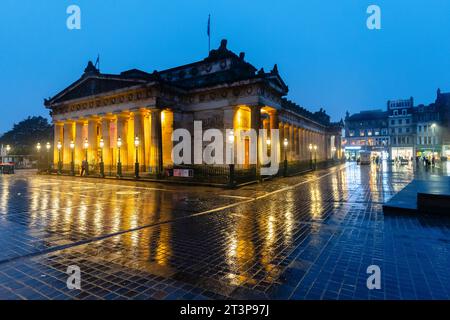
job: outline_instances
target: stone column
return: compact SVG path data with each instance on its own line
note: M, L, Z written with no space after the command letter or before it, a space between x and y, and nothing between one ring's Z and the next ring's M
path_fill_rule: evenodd
M134 138L138 137L139 139L138 157L138 161L141 167L144 166L147 162L146 154L145 151L147 147L146 143L145 124L145 119L147 112L144 108L140 110L135 112L134 115Z
M72 121L65 121L63 125L63 147L67 152L63 152L63 163L66 164L70 164L71 160L71 155L70 142L74 140L75 136L75 123Z
M280 162L283 162L285 158L285 154L284 141L285 135L284 124L283 122L279 122L279 127L278 125L279 133L279 139L278 146L276 146L273 144L272 143L272 147L278 147L280 156Z
M59 141L62 145L63 144L64 130L64 123L60 122L55 122L54 125L54 144L53 146L54 150L53 163L55 164L55 168L56 168L59 160L59 151L57 147ZM65 147L61 148L61 156L62 156L61 160L62 162L64 152L64 148Z
M87 137L87 131L88 130L84 129L88 127L85 125L85 120L78 120L75 125L76 127L75 140L74 159L75 165L80 165L81 167L82 162L85 158L84 142Z
M102 138L104 142L103 155L103 161L106 167L113 165L113 161L111 155L112 155L111 142L110 130L111 118L107 116L105 116L101 118L101 140Z
M95 117L88 119L88 141L89 145L88 152L88 161L90 165L92 165L100 162L98 158L98 147L99 149L98 143L99 139L98 135L99 131L98 126L99 128L99 118Z
M151 111L151 160L152 172L157 174L161 174L163 169L163 164L162 141L162 137L161 114L161 109L155 109Z
M120 150L121 154L121 162L123 166L129 166L131 165L128 160L129 139L128 134L128 126L130 115L125 113L122 113L117 115L117 138L121 137L122 145ZM118 155L115 157L118 158ZM126 168L124 168L125 172Z
M260 173L259 169L261 161L260 156L262 147L262 143L261 138L259 134L259 129L260 129L262 125L261 118L261 106L257 105L258 106L251 106L251 128L255 130L257 139L256 144L257 142L256 155L256 175L259 177Z

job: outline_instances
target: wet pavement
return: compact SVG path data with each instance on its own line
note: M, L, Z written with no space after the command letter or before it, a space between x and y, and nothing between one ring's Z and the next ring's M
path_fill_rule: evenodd
M179 185L35 175L29 172L0 176L0 299L450 299L450 218L427 216L383 215L381 206L416 177L443 173L438 170L415 173L413 167L376 167L348 164L292 178L278 179L233 190ZM66 283L68 266L78 265L81 270L81 290L68 290ZM368 290L366 283L370 264L381 268L381 289Z

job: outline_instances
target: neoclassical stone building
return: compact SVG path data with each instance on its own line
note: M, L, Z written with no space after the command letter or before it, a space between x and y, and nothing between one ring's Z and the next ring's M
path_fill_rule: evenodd
M77 168L86 157L93 173L103 156L105 172L114 171L120 154L124 172L133 171L137 155L142 174L166 174L165 168L173 167L171 153L173 144L172 133L175 128L187 128L193 135L194 121L202 121L204 130L211 128L239 130L253 128L280 129L280 144L276 146L281 152L280 160L288 159L289 163L310 161L312 155L308 145L317 145L315 156L318 162L341 157L340 138L342 124L331 123L329 117L323 110L313 113L284 98L289 89L280 76L276 64L270 72L259 70L245 60L244 53L238 55L227 49L227 40L222 40L219 49L211 51L208 57L200 61L166 70L149 73L135 69L116 74L102 74L90 61L81 78L53 97L45 100L45 105L49 110L54 123L54 162L56 167L60 156L64 168L68 168L73 159ZM139 137L139 147L135 149L134 140ZM288 148L279 145L287 138ZM119 137L122 143L120 151L117 144Z

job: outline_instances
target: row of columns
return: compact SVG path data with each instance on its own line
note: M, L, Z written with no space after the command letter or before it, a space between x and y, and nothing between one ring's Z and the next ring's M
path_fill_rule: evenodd
M287 151L287 157L288 161L303 160L309 160L311 156L311 152L309 149L309 145L317 146L316 154L317 160L322 160L328 158L326 139L325 135L314 131L283 122L279 122L280 142L284 142L285 137L288 141ZM282 151L282 160L285 156L285 149L283 146Z
M135 164L137 151L137 159L141 166L162 169L163 165L163 146L162 142L163 128L161 121L162 110L157 109L141 109L131 112L93 116L86 119L71 120L56 122L54 128L54 162L58 163L60 154L62 163L66 165L71 163L73 151L74 163L80 164L85 160L86 152L84 146L86 139L88 143L87 159L90 164L100 164L100 152L103 153L103 160L105 165L116 165L118 161L118 147L117 143L119 136L123 145L120 147L121 161L124 166L131 166ZM163 127L171 133L173 123L168 121ZM62 142L62 151L56 148L58 142ZM134 142L137 137L140 146L135 147ZM100 139L103 139L104 147L100 150ZM165 117L172 121L173 118ZM71 148L72 142L75 148Z

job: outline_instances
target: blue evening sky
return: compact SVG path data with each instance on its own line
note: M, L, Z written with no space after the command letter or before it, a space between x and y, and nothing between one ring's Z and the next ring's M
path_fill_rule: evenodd
M348 109L351 113L368 108L385 108L386 100L414 96L417 103L428 103L434 100L437 87L450 92L450 0L444 0L300 0L271 0L160 0L2 0L0 4L0 83L1 101L0 134L28 115L49 115L43 104L43 98L53 95L79 78L89 59L94 60L100 52L102 72L115 73L128 69L137 68L150 72L200 60L207 55L206 23L208 14L212 14L212 48L218 47L221 38L228 38L229 48L236 52L245 51L247 60L259 68L271 69L274 63L278 63L280 72L290 89L289 98L314 111L323 106L335 121L342 118ZM382 13L382 29L371 31L366 28L366 8L371 4L380 5ZM82 29L71 31L66 28L66 8L72 4L80 5L82 12Z

